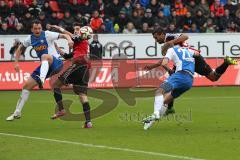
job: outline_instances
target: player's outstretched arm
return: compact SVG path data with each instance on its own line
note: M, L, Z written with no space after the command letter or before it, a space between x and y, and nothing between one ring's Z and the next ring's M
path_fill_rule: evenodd
M149 71L150 70L151 70L160 66L164 66L162 67L167 71L172 70L169 68L165 66L167 65L169 61L168 58L163 58L163 59L154 64L145 66L144 69L145 70Z
M54 29L61 33L69 35L71 37L73 37L73 34L70 32L64 29L63 28L56 25L50 25L51 29Z
M18 61L19 63L20 56L24 49L25 50L26 49L22 44L20 45L19 46L15 52L15 61L14 68L16 72L19 72L20 68L19 67Z
M69 47L72 48L74 43L71 37L67 34L59 34L59 38L62 38L67 40L68 42Z
M175 45L183 43L190 38L185 34L181 34L178 38L168 41L167 43L173 43Z
M68 54L63 51L56 43L54 43L55 47L61 56L65 59L71 59L73 57L73 53L72 52Z

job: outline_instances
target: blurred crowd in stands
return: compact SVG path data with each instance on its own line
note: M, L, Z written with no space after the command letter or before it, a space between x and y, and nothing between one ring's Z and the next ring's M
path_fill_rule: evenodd
M59 25L70 31L74 22L78 22L82 24L91 26L95 33L124 33L128 34L143 33L150 33L155 28L160 27L167 32L176 33L176 32L197 33L234 32L240 32L240 3L236 0L154 0L52 0L48 1L44 0L16 0L12 1L8 0L0 0L0 35L15 34L27 34L31 33L30 25L33 19L39 19L42 23L43 29L49 29L49 24L55 25Z

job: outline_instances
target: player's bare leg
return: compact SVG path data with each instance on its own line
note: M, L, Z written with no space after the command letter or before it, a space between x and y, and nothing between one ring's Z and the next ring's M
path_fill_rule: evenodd
M62 97L61 89L60 89L63 85L63 83L58 79L54 82L53 87L53 89L55 101L57 103L58 111L58 112L54 114L51 118L52 119L56 119L60 117L65 115L65 112L63 104Z
M53 61L53 57L51 55L47 54L43 54L41 57L41 62L40 73L39 80L40 78L39 87L41 90L43 87L43 85L45 81L47 74L49 70L49 68Z
M21 112L24 106L24 105L28 99L30 92L34 87L38 85L38 83L31 77L29 77L29 78L25 84L24 85L19 99L17 103L16 108L13 114L6 118L7 121L13 121L15 119L19 119L21 116Z

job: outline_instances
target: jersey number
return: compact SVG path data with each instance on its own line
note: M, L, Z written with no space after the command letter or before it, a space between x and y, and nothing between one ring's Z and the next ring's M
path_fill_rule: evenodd
M181 53L182 53L182 58L183 60L193 62L194 60L193 56L192 55L187 49L179 48L178 47L178 52Z

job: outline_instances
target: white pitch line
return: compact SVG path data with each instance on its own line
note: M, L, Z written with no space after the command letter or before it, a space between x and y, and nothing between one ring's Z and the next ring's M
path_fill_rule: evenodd
M139 153L147 155L156 156L172 158L175 158L185 160L205 160L203 159L197 158L184 156L168 154L164 153L155 152L151 152L140 150L131 149L125 148L113 147L101 145L90 144L78 142L75 142L63 140L52 139L37 137L27 136L15 134L3 133L0 132L0 135L5 136L15 137L22 138L30 139L35 140L39 140L51 142L67 144L77 145L85 147L96 148L106 149L110 150L114 150L126 152Z

